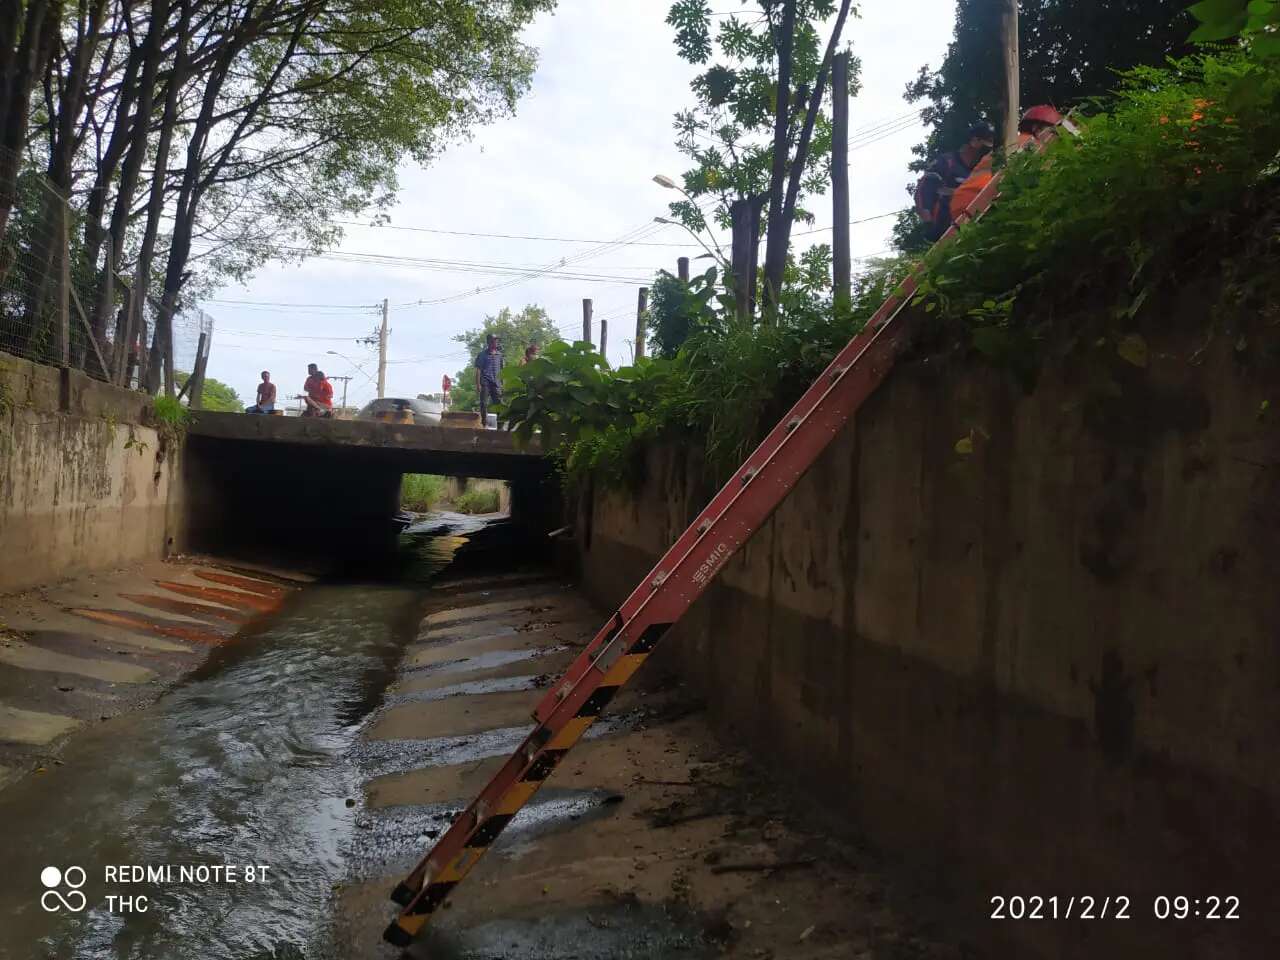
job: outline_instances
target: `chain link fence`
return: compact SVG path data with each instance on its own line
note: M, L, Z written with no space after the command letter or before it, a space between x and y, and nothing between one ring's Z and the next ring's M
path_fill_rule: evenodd
M98 270L77 255L81 244L77 213L45 177L25 171L19 175L15 200L3 229L3 243L0 247L0 350L46 364L75 367L101 380L112 380L111 345L94 328L95 308L100 306Z
M155 392L163 380L153 341L159 305L150 296L132 300L133 279L108 270L111 240L105 235L94 250L86 239L84 214L42 174L20 163L15 196L6 221L0 221L0 350L40 363L81 370L96 379ZM197 308L178 311L171 320L173 369L192 375L206 365L214 319ZM0 153L0 161L14 161L12 153Z

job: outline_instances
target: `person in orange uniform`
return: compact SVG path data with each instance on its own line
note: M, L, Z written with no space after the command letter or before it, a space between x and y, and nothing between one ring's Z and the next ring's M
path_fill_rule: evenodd
M950 217L954 223L993 178L992 155L988 154L977 162L969 176L955 190L951 198ZM1028 109L1023 115L1019 124L1017 143L1013 150L1022 150L1045 130L1056 126L1062 122L1062 115L1051 105L1039 105Z
M318 369L316 363L308 364L308 376L304 384L304 405L302 416L321 417L332 417L332 406L333 388L323 372Z

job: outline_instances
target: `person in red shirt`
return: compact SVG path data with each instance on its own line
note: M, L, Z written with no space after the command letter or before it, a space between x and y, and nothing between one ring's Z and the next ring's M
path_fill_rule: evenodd
M303 416L328 417L332 416L332 406L333 388L323 372L318 369L316 363L308 364L308 376L304 384L304 405Z

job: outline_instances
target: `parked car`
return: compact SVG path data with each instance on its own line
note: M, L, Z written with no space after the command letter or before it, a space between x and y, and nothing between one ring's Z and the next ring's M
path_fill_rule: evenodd
M436 401L401 398L382 398L373 400L359 412L357 419L421 425L439 425L441 419L442 405Z

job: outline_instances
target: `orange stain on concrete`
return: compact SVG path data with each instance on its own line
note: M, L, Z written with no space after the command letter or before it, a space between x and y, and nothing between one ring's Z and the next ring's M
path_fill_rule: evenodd
M139 615L121 611L86 608L75 608L71 611L78 615L104 624L207 645L219 645L226 642L228 637L194 627L164 622L158 622Z
M214 619L236 624L244 623L250 617L247 613L223 607L185 601L166 596L137 594L118 594L121 598L146 607L205 620Z
M279 606L279 601L248 593L169 581L156 581L157 585L172 592L242 610L250 609L262 612L272 611Z
M209 569L198 569L194 571L197 577L213 582L233 587L266 597L280 599L287 593L287 589L263 581Z

